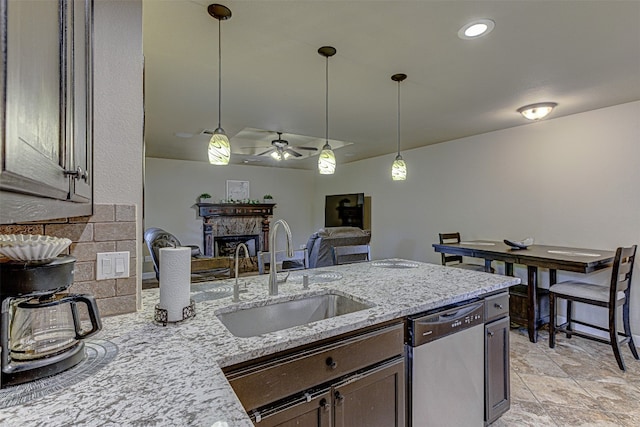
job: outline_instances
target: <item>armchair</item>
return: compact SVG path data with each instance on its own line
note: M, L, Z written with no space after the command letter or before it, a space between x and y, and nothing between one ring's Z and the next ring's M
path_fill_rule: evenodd
M333 247L338 246L369 245L371 234L369 230L365 230L355 227L346 227L330 227L322 228L309 237L306 247L309 253L309 268L313 268L334 265Z

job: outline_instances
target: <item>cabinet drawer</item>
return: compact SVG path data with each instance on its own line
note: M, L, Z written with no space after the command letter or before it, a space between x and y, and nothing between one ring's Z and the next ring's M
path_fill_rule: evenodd
M247 411L278 400L293 394L321 384L403 353L404 324L399 324L379 330L341 340L327 345L278 358L263 364L227 373L227 379Z
M485 300L485 323L498 318L503 317L509 314L509 295L508 291L503 293L499 294L488 297Z

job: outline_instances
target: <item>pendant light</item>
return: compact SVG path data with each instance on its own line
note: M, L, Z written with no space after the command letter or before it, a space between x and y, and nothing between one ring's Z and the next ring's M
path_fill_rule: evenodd
M329 135L328 131L329 127L328 100L329 92L328 63L331 56L335 55L336 49L329 46L324 46L318 49L318 53L326 58L326 106L325 110L326 126L325 132L326 140L325 144L322 148L318 161L319 174L332 174L335 172L336 162L335 155L329 144Z
M225 6L218 4L210 4L207 9L208 13L219 22L218 53L218 63L219 67L218 80L218 126L215 130L209 142L208 151L208 155L209 163L215 165L228 165L230 158L230 145L229 140L221 126L221 69L221 21L230 19L232 15L230 9Z
M398 99L397 122L397 155L393 163L392 170L392 180L397 181L402 180L406 180L407 174L407 166L400 153L400 83L407 78L407 74L395 74L390 78L394 81L398 83Z

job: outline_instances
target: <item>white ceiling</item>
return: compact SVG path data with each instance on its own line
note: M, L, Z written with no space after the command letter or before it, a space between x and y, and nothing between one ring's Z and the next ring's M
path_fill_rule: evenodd
M409 75L401 85L401 151L529 123L515 111L523 105L545 101L558 102L549 119L640 99L640 1L527 0L467 1L335 1L319 0L295 1L222 1L233 13L232 19L222 22L222 125L232 142L232 163L314 169L318 156L276 162L245 147L266 146L281 131L290 144L321 147L325 134L325 58L316 53L319 47L330 44L338 51L329 61L329 138L349 144L335 150L338 164L396 152L397 137L397 83L390 79L395 72ZM207 161L208 136L200 133L218 127L218 22L207 14L208 0L143 0L143 27L145 66L145 136L147 157ZM482 17L495 21L495 28L487 37L462 41L456 34L465 23ZM247 128L274 131L256 140L233 138ZM177 137L176 133L188 133L193 137ZM404 155L410 167L410 156Z

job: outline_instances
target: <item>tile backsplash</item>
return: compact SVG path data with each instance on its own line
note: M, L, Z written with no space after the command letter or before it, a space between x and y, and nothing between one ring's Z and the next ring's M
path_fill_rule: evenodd
M72 239L72 243L67 251L77 259L75 269L73 285L69 288L69 292L91 294L96 298L101 316L129 313L136 311L136 250L137 246L136 217L136 206L117 204L94 204L94 215L8 225L0 225L0 234L41 234ZM130 251L130 277L126 278L96 281L96 257L98 252L113 252L116 251Z

